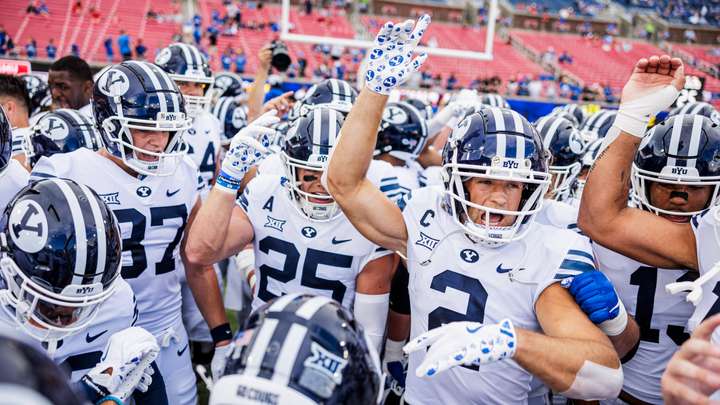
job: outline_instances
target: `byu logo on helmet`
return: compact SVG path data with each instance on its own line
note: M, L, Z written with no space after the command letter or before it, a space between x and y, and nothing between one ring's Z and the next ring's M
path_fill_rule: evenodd
M312 368L332 379L338 385L342 383L342 372L348 361L328 351L318 344L314 342L311 345L312 356L305 360L304 365L306 367Z
M475 250L471 249L464 249L460 252L460 256L462 260L468 263L474 263L478 261L479 259L479 255Z
M64 121L60 119L55 116L50 116L42 120L41 124L44 134L48 135L51 140L55 141L65 139L69 133L69 129L67 125Z
M121 96L128 92L130 84L129 80L125 73L117 69L110 69L101 77L99 87L100 91L105 94L112 97Z
M163 65L167 63L170 59L172 56L171 48L167 47L161 50L158 54L155 59L155 64L159 65Z
M13 209L10 215L9 221L11 229L10 235L15 244L24 251L30 253L38 252L43 249L47 241L48 233L48 224L44 212L38 203L34 201L26 199L18 203Z
M383 111L383 120L387 121L392 124L400 125L406 122L408 118L406 112L401 108L394 105L391 105Z

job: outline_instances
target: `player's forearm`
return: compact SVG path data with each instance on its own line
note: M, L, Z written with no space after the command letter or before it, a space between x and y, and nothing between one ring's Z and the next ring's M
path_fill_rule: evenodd
M626 355L638 344L640 336L640 331L636 322L632 317L628 316L628 322L624 331L620 334L616 336L608 336L619 357L622 358Z
M341 130L341 135L337 144L333 149L327 172L329 191L334 197L339 198L354 190L358 189L365 178L375 147L377 131L388 96L375 93L367 89L363 89L360 93Z
M263 103L265 96L265 83L268 77L268 71L259 67L253 79L253 84L248 94L247 107L248 105L248 122L251 122L262 114Z
M188 232L185 250L185 255L190 263L201 265L210 265L222 259L223 247L227 239L228 230L235 204L235 198L232 194L213 188L200 209Z
M432 166L442 166L442 155L433 145L428 143L418 157L417 162L424 168Z
M187 282L192 292L194 298L198 307L210 329L228 322L216 274L212 266L199 266L186 262L185 266Z
M517 349L514 360L528 371L539 378L555 391L560 392L565 392L572 388L578 376L579 372L590 363L595 369L600 368L613 372L621 368L618 355L610 344L587 339L559 338L544 335L519 328L516 328L517 338ZM596 384L615 384L616 386L610 386L608 391L615 391L614 396L619 392L622 385L622 380L612 379L599 379ZM583 372L580 377L586 378L587 373ZM608 399L614 395L608 395Z
M620 215L622 211L628 209L627 205L630 183L631 165L640 142L639 138L623 133L622 133L600 153L590 171L583 193L578 216L578 225L590 238L603 244L604 240L608 239L609 233L613 230L612 223ZM607 137L613 137L612 132L618 130L613 127Z

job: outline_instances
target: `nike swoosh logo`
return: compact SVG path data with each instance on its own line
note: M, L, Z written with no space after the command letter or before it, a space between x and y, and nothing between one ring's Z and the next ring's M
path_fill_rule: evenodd
M496 269L497 273L499 273L501 274L510 272L513 269L511 268L504 268L503 269L502 264L499 264Z
M471 333L475 333L476 332L482 328L482 325L475 328L466 327L467 332Z
M333 243L331 244L340 244L348 242L352 240L352 239L337 240L335 237L333 237L331 242Z
M175 192L170 192L170 190L168 190L166 191L166 195L167 197L171 197L178 193L181 190L179 189L177 190L173 191Z
M87 343L91 343L107 332L108 332L108 330L104 330L104 331L96 335L92 336L89 333L89 331L86 335L86 341Z
M185 351L187 350L188 346L188 344L186 344L183 348L177 351L177 355L180 356L182 356Z

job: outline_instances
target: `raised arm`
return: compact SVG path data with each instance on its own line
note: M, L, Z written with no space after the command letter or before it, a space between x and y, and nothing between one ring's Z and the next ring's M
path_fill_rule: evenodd
M326 181L326 187L351 222L365 237L381 246L405 254L405 244L407 237L407 232L400 209L383 195L380 190L365 178L373 153L378 129L389 92L408 78L424 62L425 54L412 59L413 52L430 21L429 16L423 15L415 25L411 19L401 24L386 23L375 38L375 46L369 54L368 69L366 75L366 88L362 90L342 128L340 138L332 153L327 172L323 177Z
M684 82L682 60L664 55L640 59L635 66L632 75L623 89L621 102L616 121L605 139L602 149L591 170L584 189L577 224L591 239L608 248L644 263L657 267L697 269L694 234L689 224L676 224L652 213L627 206L630 183L631 165L643 136L650 117L668 107L675 99Z

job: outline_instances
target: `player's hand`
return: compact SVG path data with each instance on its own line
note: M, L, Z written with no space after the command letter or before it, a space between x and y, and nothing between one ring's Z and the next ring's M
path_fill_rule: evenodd
M215 382L223 375L224 371L227 361L227 356L229 353L232 346L231 344L227 344L215 347L215 351L211 363L211 370L213 381Z
M293 105L292 97L294 92L290 91L278 96L273 98L267 101L263 106L262 113L264 113L272 110L276 110L278 116L283 116L291 110Z
M629 79L623 89L618 114L614 125L625 133L643 138L649 120L658 113L668 108L676 99L685 82L684 67L682 61L678 58L672 58L666 55L643 58L637 62Z
M260 159L267 153L276 130L270 127L280 121L274 109L262 115L242 129L231 139L229 149L223 160L220 172L215 185L218 189L235 194L239 188L242 180L249 168L257 164Z
M461 365L476 365L490 363L513 357L516 350L516 334L511 320L505 319L498 324L486 325L475 322L452 322L426 332L409 342L403 349L407 354L431 346L420 365L415 371L417 377L428 377L453 367Z
M665 403L669 405L690 404L716 404L720 402L708 400L711 395L720 389L720 346L710 340L715 329L720 326L720 315L715 315L701 323L695 330L691 336L672 357L661 380L662 392Z
M399 86L407 80L411 74L418 70L428 56L424 53L412 59L413 53L430 22L430 15L424 14L417 21L407 20L402 23L395 24L388 22L382 27L374 41L374 47L370 50L365 77L367 87L374 92L387 95L393 89Z
M136 389L146 391L151 383L153 371L151 364L157 357L160 349L154 336L144 329L139 327L130 327L111 336L105 348L101 361L82 378L82 382L101 398L106 397L116 398L123 402L130 397Z
M259 72L268 72L270 68L271 64L272 56L272 44L267 44L261 48L258 53L259 67Z
M571 278L563 279L562 283L563 287L566 287L577 303L593 323L597 324L608 336L616 336L624 331L628 321L627 314L610 280L601 271L588 271Z

